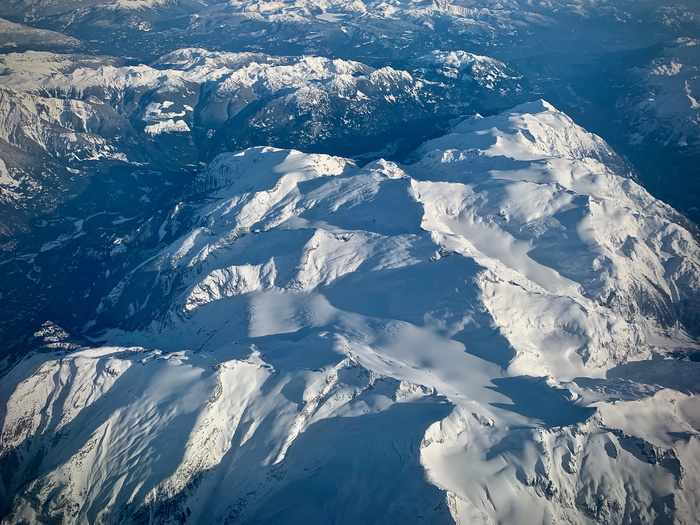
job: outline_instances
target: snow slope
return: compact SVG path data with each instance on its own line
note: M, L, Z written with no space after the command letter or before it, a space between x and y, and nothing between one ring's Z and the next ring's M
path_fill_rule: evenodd
M424 144L406 166L380 160L361 167L344 158L264 147L220 155L197 179L189 205L198 208L187 233L139 266L103 300L95 323L116 327L102 335L102 345L62 351L51 346L22 360L0 383L2 406L2 495L4 523L281 523L695 523L700 511L700 426L697 335L700 289L700 246L671 208L655 200L621 171L623 164L605 143L541 100L493 117L467 119L444 136ZM178 229L180 204L161 226L162 233Z

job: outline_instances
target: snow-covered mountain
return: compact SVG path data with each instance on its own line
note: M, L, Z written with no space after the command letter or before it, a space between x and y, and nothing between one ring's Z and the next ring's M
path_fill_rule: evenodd
M33 28L22 24L14 23L4 19L0 19L0 34L4 35L0 43L0 49L4 52L10 51L39 50L50 50L57 51L61 50L72 51L81 46L80 41L57 32Z
M698 7L665 0L68 0L5 0L0 6L0 327L0 522L83 524L338 523L585 524L700 523L700 266L698 186Z
M495 106L504 95L521 96L522 89L503 63L464 52L425 56L419 61L420 69L428 73L441 68L433 81L408 72L387 67L376 69L357 62L314 57L275 57L259 53L219 53L198 49L181 49L160 58L151 66L126 64L114 57L39 52L11 53L0 56L3 73L0 89L0 146L5 152L0 158L0 198L5 205L0 225L7 236L32 217L46 211L82 189L93 172L117 165L147 165L152 169L176 169L210 160L216 153L262 144L358 154L397 148L402 141L421 139L439 123L463 113ZM455 88L441 81L459 75L459 86Z
M8 45L15 45L27 26L37 33L28 40L38 44L31 49L46 51L48 42L57 42L51 51L66 50L79 39L81 52L121 57L131 64L150 64L159 57L183 48L197 48L223 52L252 52L275 56L309 56L358 62L379 70L388 67L431 82L436 69L429 67L426 75L416 75L416 60L435 53L450 54L464 50L476 56L489 56L507 65L508 76L517 78L533 96L521 98L511 89L501 94L498 89L473 92L468 103L484 100L487 106L476 111L491 113L540 96L549 99L611 143L634 162L649 190L698 222L695 200L668 188L675 186L691 187L693 197L699 190L692 177L683 176L697 163L697 149L677 145L697 141L697 108L684 104L686 91L695 99L692 70L697 62L692 49L681 50L682 57L673 57L678 42L693 41L700 32L700 12L697 5L666 0L497 1L491 0L400 1L356 0L287 0L278 2L166 0L12 0L0 4L0 14L16 25L5 25ZM645 74L674 61L686 65L679 76ZM436 80L445 84L436 100L460 88L463 75ZM275 146L355 156L357 151L328 151L302 144L283 143ZM221 133L216 140L240 142L240 136ZM176 120L168 129L183 130L188 119ZM657 179L671 176L676 184L656 184ZM260 126L253 126L251 139L259 139ZM215 145L213 153L225 151L227 145ZM355 144L355 140L340 139L340 143ZM383 147L362 152L375 153Z
M619 104L629 107L629 111L634 114L633 125L630 135L630 141L634 143L644 142L649 136L663 145L700 152L700 101L700 40L685 38L666 49L645 68L642 68L629 72L637 77L641 89L629 100L621 100Z
M699 386L700 245L683 218L628 177L624 163L605 142L541 100L493 117L469 117L443 136L424 143L403 165L379 159L364 166L341 157L264 147L219 155L196 179L190 199L175 206L158 231L165 247L143 259L104 299L91 325L102 330L100 341L82 347L51 324L37 334L37 350L17 364L2 380L2 494L4 522L123 523L695 523L699 514L700 454Z
M183 48L268 54L259 74L265 75L304 56L359 62L366 70L408 72L412 79L389 76L388 83L398 87L390 107L374 107L385 102L376 78L326 83L331 71L313 73L297 67L297 75L310 74L314 81L294 94L281 91L255 93L250 113L240 112L242 102L233 102L239 117L227 114L230 93L218 86L184 83L182 75L159 72L168 78L167 87L154 82L148 91L168 90L181 92L174 101L157 94L150 110L145 96L143 106L116 119L104 128L122 127L125 144L109 144L117 152L142 159L144 146L148 156L167 164L173 149L184 150L185 164L210 159L214 153L260 144L353 156L379 153L388 144L372 144L387 133L400 134L409 128L399 123L417 120L410 129L433 128L447 117L467 114L466 106L487 114L533 98L520 96L521 85L569 110L580 111L587 124L633 158L652 193L697 219L692 200L655 182L665 169L653 159L670 156L663 144L674 144L670 170L676 183L698 191L693 179L682 176L697 159L697 108L693 108L695 49L679 49L683 57L673 57L674 42L691 42L700 29L700 14L695 7L654 0L628 1L533 2L488 0L424 2L332 1L231 2L176 0L75 0L67 3L50 0L14 0L0 5L0 14L13 20L4 24L7 46L19 45L18 50L70 50L72 45L94 54L123 57L136 78L151 78L144 65ZM50 163L43 188L56 188L40 197L30 189L4 200L27 201L29 210L49 210L66 188L90 174L68 174ZM4 171L15 178L42 179L42 168L19 165ZM195 122L199 90L213 97L209 106L204 101L201 114L216 117L213 122ZM369 86L368 101L348 98L357 83ZM161 102L174 102L168 119L151 118ZM667 63L686 64L680 75L656 74ZM126 88L125 97L139 99L145 86ZM388 131L375 123L365 130L367 115L388 124ZM471 64L470 70L453 75L457 63ZM213 125L228 117L231 125L220 131ZM668 56L653 56L659 46L670 48ZM51 68L45 59L29 55L40 67ZM600 115L591 115L591 100L600 107ZM68 75L77 90L83 79ZM17 216L13 222L23 224L28 219ZM630 70L631 74L617 75L617 70ZM101 134L109 142L115 133ZM11 147L2 159L14 156ZM322 129L312 129L309 119ZM296 57L273 61L272 57ZM138 136L147 125L149 133Z

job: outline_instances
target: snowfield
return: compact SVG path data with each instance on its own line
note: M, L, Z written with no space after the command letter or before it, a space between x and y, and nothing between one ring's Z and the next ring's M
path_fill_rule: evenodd
M424 143L404 165L380 159L363 166L339 157L266 147L219 155L194 183L195 227L134 270L104 299L96 316L122 320L91 347L60 346L61 336L18 363L1 381L0 497L5 523L457 523L461 524L566 523L696 523L700 514L700 362L700 249L697 236L673 209L653 198L626 173L625 164L606 143L542 100L494 116L468 118L442 137ZM160 232L176 231L180 204L160 227ZM445 58L446 67L459 68L457 55Z

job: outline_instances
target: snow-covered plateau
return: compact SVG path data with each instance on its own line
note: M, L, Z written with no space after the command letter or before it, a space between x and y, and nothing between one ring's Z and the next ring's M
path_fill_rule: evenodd
M135 524L198 523L476 524L697 523L700 515L700 251L696 227L629 178L625 164L606 143L542 100L493 116L467 118L443 136L424 143L401 164L380 159L363 166L344 158L262 146L219 155L199 174L188 202L177 203L157 231L166 244L136 267L105 296L91 324L114 326L88 345L79 343L51 324L36 336L46 341L4 375L0 384L0 500L5 523ZM444 62L456 67L457 55Z

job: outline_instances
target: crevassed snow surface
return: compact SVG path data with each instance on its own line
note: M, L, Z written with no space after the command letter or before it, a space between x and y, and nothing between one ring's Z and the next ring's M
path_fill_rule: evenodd
M103 335L105 346L31 355L2 380L2 498L9 513L4 522L123 523L652 523L695 523L700 512L699 363L678 356L696 354L700 289L700 250L695 237L678 223L674 210L654 199L621 171L623 164L601 139L584 131L550 105L540 100L495 117L467 119L445 136L422 145L411 164L401 166L382 160L360 167L347 159L265 147L219 156L199 178L196 189L206 195L193 230L134 271L103 302L97 315L122 315L123 328Z

